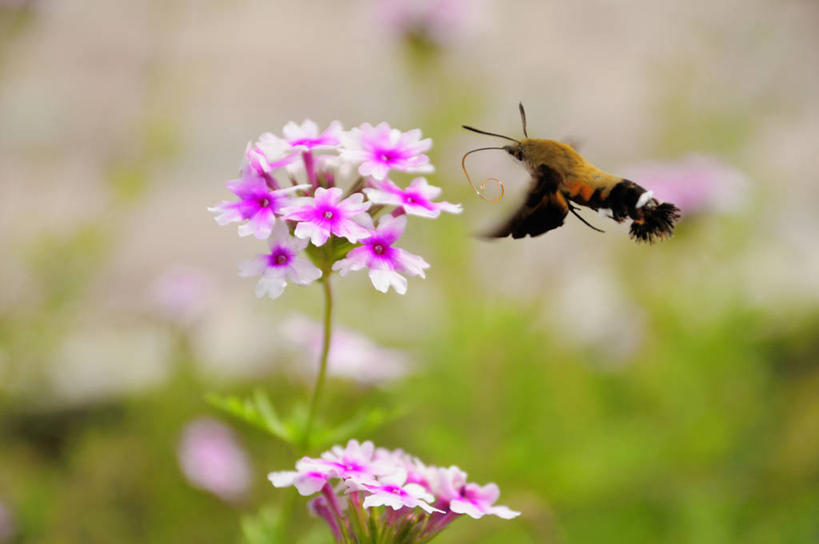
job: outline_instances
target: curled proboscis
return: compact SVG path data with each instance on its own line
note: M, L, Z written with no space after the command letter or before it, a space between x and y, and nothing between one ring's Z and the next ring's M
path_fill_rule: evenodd
M462 168L469 184L478 197L486 201L492 203L498 202L504 197L504 185L502 181L497 178L493 177L488 178L482 181L478 189L476 188L471 179L465 165L466 158L472 153L479 151L491 149L498 149L503 150L503 147L486 147L469 151L462 157ZM487 198L484 193L486 184L490 182L494 182L500 187L500 195L494 199Z

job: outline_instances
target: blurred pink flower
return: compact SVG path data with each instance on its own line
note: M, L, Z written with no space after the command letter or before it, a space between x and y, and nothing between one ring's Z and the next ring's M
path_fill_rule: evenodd
M380 20L389 30L403 39L412 39L421 40L436 45L444 45L452 41L475 18L476 12L480 11L480 3L475 0L379 0L377 7L377 13Z
M420 173L429 173L435 171L425 152L432 148L431 138L421 139L421 129L414 129L403 133L397 129L392 129L385 121L373 127L368 122L341 135L340 157L344 160L360 164L359 173L363 176L371 176L377 180L384 180L390 170Z
M1 501L0 503L0 543L10 542L15 535L16 531L11 513L9 511Z
M178 265L167 269L153 281L148 290L148 296L154 311L164 319L182 325L188 325L202 317L206 310L213 292L213 283L210 277L200 269Z
M329 375L350 379L364 384L373 385L393 381L407 374L410 365L409 358L404 352L380 347L364 336L349 329L336 326L334 330L329 353L328 370ZM322 343L322 327L319 323L298 314L286 319L282 327L282 332L305 357L311 360L319 357ZM304 365L300 365L299 370L306 370Z
M684 214L696 214L712 212L728 212L735 211L745 203L748 180L742 172L710 156L692 154L674 161L659 161L640 163L627 168L622 172L624 176L652 191L655 197L662 201L672 202L680 208Z
M194 487L208 491L226 501L240 500L249 488L251 472L246 453L238 443L231 429L218 421L201 417L188 424L183 430L178 450L178 459L183 472L189 481Z

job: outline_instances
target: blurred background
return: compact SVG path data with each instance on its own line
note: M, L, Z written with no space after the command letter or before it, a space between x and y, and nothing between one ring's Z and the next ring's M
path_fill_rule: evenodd
M291 120L387 123L404 130L419 127L434 140L432 182L466 213L410 223L404 247L432 263L426 280L411 279L407 296L376 293L363 272L336 282L338 318L348 342L338 352L323 412L330 421L366 406L398 411L402 416L358 438L415 453L430 464L462 466L476 482L497 481L502 503L524 513L518 520L460 520L438 538L440 542L634 542L819 542L819 227L819 4L811 0L509 2L457 0L306 2L2 0L0 9L0 543L243 542L239 521L281 503L285 492L271 488L265 475L292 466L294 454L282 443L224 417L204 400L207 392L245 393L261 385L282 410L304 400L315 361L314 320L320 317L320 289L290 289L277 301L255 299L252 281L236 277L236 262L261 251L261 243L217 226L205 208L230 197L223 183L235 176L246 142ZM484 242L472 236L504 217L526 186L526 173L503 153L490 152L470 158L473 178L503 178L508 194L500 204L488 204L471 194L459 166L464 151L497 142L459 129L465 123L519 138L518 100L526 105L531 136L570 140L601 169L629 176L684 209L676 237L652 247L634 245L622 226L587 213L588 220L608 232L599 235L575 220L536 240ZM310 542L329 542L330 533L314 519L315 532Z

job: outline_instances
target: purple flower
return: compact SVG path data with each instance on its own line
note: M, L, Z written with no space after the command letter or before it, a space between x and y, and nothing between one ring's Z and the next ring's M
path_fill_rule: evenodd
M342 127L341 123L337 121L333 121L326 130L320 133L317 124L308 119L299 125L291 121L284 126L283 131L284 138L291 147L296 150L303 151L334 149L339 145L342 132Z
M419 177L414 179L406 189L402 189L389 179L374 182L374 188L367 188L363 189L369 200L376 204L396 206L404 210L406 214L429 218L437 218L442 211L455 214L463 212L460 204L454 204L447 202L433 202L441 193L441 189L428 184L426 178Z
M370 234L371 219L365 212L370 206L370 202L365 202L362 194L356 193L341 201L342 189L335 187L327 189L321 187L316 189L314 198L301 198L298 204L281 210L286 219L298 222L294 233L298 238L309 239L315 246L320 246L327 242L331 235L343 237L354 243Z
M437 469L428 467L417 458L410 455L401 449L392 450L388 450L384 448L377 448L375 455L375 459L381 463L394 466L406 472L406 482L418 484L432 493L433 489L431 483L437 480Z
M310 500L307 504L308 510L313 516L322 518L327 522L337 542L343 541L343 535L336 517L338 513L340 516L340 506L333 496L329 499L326 495L320 495Z
M482 486L472 483L466 483L466 473L455 466L437 469L438 477L435 488L441 504L445 504L451 512L458 514L465 514L477 520L485 515L495 515L504 519L511 519L521 514L512 510L505 506L493 506L500 494L497 484L492 483Z
M288 471L271 473L268 477L275 487L295 486L303 496L311 495L321 489L331 478L348 479L354 479L361 482L375 482L377 476L394 471L392 467L374 459L375 448L372 442L368 441L361 443L355 440L350 440L345 448L334 446L330 451L323 453L321 457L316 459L305 457L297 462L295 472Z
M406 225L406 216L393 217L386 216L381 219L376 230L369 236L361 240L362 245L349 251L345 258L334 263L333 268L343 276L349 272L369 268L368 274L374 286L378 291L385 292L392 286L398 294L405 294L407 289L407 280L402 274L425 277L424 270L430 266L423 258L393 246L404 230Z
M626 176L653 192L655 197L662 201L670 201L679 207L685 215L712 211L729 212L740 208L744 203L748 182L744 174L736 169L708 156L692 154L675 161L661 162L648 162L632 166L623 172Z
M187 425L183 431L178 452L179 462L184 474L193 486L210 492L227 501L239 500L247 491L250 481L250 467L245 452L237 442L230 428L217 421L209 419L198 419Z
M421 129L414 129L404 133L396 129L392 129L385 121L374 127L365 122L360 128L354 128L348 133L341 135L341 158L354 163L360 163L359 172L362 176L371 176L377 180L384 180L390 170L421 173L433 172L434 168L429 162L429 157L423 154L431 148L433 142L429 138L421 140Z
M330 477L345 479L355 479L359 481L374 481L376 477L392 472L394 468L390 465L382 462L374 458L375 448L371 440L360 444L357 440L350 440L345 448L336 445L329 451L322 454L320 459L313 460L305 465L318 470L322 467Z
M214 218L218 224L223 225L233 222L239 222L248 221L240 226L238 230L241 237L253 234L257 239L265 239L270 236L273 226L276 222L276 215L281 213L281 210L292 202L292 197L288 195L297 190L306 188L306 186L296 186L281 190L271 190L264 177L256 176L251 174L227 183L228 187L240 200L233 202L224 201L208 210L219 214Z
M259 256L254 259L241 262L239 266L239 273L241 277L248 277L261 276L256 286L256 295L261 298L266 294L275 299L282 294L288 281L300 285L307 285L322 277L322 272L305 257L299 254L308 246L308 241L295 238L290 235L287 225L282 221L278 221L274 227L269 242L270 252Z
M271 189L279 189L279 184L273 174L274 170L280 168L287 166L299 158L295 154L287 155L288 147L285 142L272 143L265 145L266 151L261 146L261 141L254 146L248 142L241 168L242 177L261 177Z
M376 482L362 482L352 478L345 483L350 491L364 491L368 493L363 503L363 508L369 508L381 506L386 506L398 511L405 507L410 509L418 507L428 513L437 512L444 512L428 504L436 498L420 485L413 483L407 483L407 472L399 470L382 477Z
M257 145L269 156L276 156L297 158L299 152L321 151L335 149L339 145L341 136L343 132L341 123L337 121L331 122L328 128L320 132L316 123L306 118L300 125L292 121L287 123L282 130L284 138L279 137L268 132L261 135Z

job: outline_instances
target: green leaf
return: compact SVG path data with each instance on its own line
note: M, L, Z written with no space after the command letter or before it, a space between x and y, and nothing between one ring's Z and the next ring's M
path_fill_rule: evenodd
M236 396L226 396L215 394L206 395L206 400L213 406L251 425L261 429L278 438L290 444L295 444L298 439L298 428L294 429L292 425L286 424L280 419L267 395L262 390L256 390L250 398L242 399Z
M345 257L349 251L358 245L351 243L343 238L332 236L327 243L320 247L317 247L310 243L306 249L306 252L312 263L323 271L329 272L335 262Z

